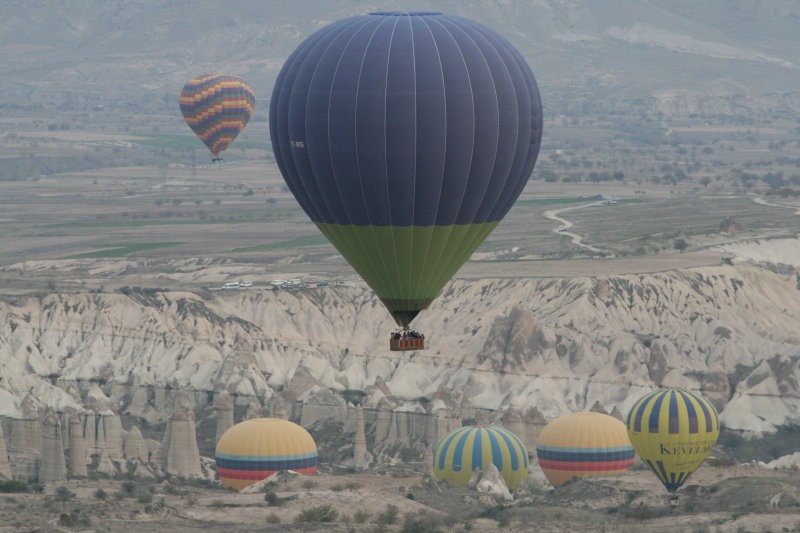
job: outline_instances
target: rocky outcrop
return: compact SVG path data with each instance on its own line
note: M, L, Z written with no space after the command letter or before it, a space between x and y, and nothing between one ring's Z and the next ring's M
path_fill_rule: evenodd
M196 477L202 475L200 456L196 438L195 417L185 400L176 404L175 410L167 425L163 445L165 451L163 468L169 473L190 477Z
M607 415L609 414L603 406L599 401L596 401L588 411Z
M369 463L367 456L367 449L364 424L363 408L359 405L356 409L356 428L354 444L354 467L358 470L362 470L366 469Z
M234 406L232 397L226 390L222 389L217 391L214 396L213 408L215 412L216 424L215 442L219 442L219 440L228 429L234 425Z
M8 432L7 445L7 451L14 479L30 482L38 479L39 469L41 434L41 425L39 417L38 407L31 397L27 396L20 405L18 418L10 418L7 423Z
M113 475L117 474L118 472L117 466L112 462L107 453L106 450L102 450L97 454L95 456L95 468L98 473Z
M84 438L91 454L104 448L112 461L121 458L121 429L115 421L96 420L117 408L169 416L174 390L211 391L247 384L256 396L237 396L244 405L252 399L270 406L273 415L311 421L329 416L346 421L346 402L338 400L344 391L363 392L367 440L434 441L441 429L429 417L440 408L457 409L468 419L478 410L500 414L513 407L525 418L532 408L548 419L599 403L606 411L626 414L638 397L658 386L677 385L698 391L711 398L727 428L762 432L800 420L800 387L795 376L800 345L800 287L797 276L746 262L650 274L607 276L600 278L455 280L424 314L428 330L435 333L435 348L413 356L390 353L383 337L374 335L387 323L372 293L364 287L339 287L301 291L246 291L220 299L181 291L67 294L0 299L0 359L3 363L3 407L6 418L22 421L16 406L32 389L43 404L59 409L76 401L57 384L102 379L105 385L84 394L97 413L85 416ZM9 422L7 428L8 453L35 456L38 447L15 451ZM525 432L535 433L536 422L523 420ZM139 385L126 397L120 384ZM335 399L330 407L322 401L330 391ZM441 406L436 403L443 390L450 393ZM55 386L47 377L57 371L60 376ZM527 446L535 443L534 434L524 438ZM512 416L506 423L522 428Z
M0 479L12 479L12 473L8 459L8 455L5 440L2 419L0 419Z
M149 453L147 445L138 427L134 425L125 435L123 442L124 457L128 460L136 460L142 463L147 463L149 460Z
M87 462L89 459L88 451L83 434L83 425L78 415L66 416L67 423L66 424L68 437L67 440L67 466L72 475L78 477L85 477L87 474Z
M302 410L300 420L300 425L304 427L310 427L314 422L331 419L345 424L347 417L347 403L343 398L327 388L321 388L317 386L299 396L298 401L302 402Z
M497 468L494 464L490 463L480 477L474 488L479 492L489 494L502 501L512 501L513 497L510 492Z
M61 423L57 414L49 410L42 418L41 422L42 426L41 435L41 450L39 464L38 481L42 484L48 484L63 481L66 477L67 470L63 444L63 438L61 428Z
M260 402L255 398L248 406L245 415L245 419L248 420L263 417L264 415L264 410Z
M94 452L97 453L104 451L112 461L120 461L123 457L122 427L120 417L112 411L108 411L98 412L95 418L96 424L96 440L94 444Z
M392 427L393 415L390 405L387 401L383 401L378 407L376 418L374 433L374 441L376 444L386 442L389 438ZM396 428L394 428L394 435L396 435Z

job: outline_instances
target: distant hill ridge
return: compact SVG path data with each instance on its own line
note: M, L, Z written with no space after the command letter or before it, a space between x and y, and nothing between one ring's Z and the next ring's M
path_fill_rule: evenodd
M636 106L664 113L741 113L747 110L800 109L800 69L796 51L800 49L800 3L777 0L713 0L698 2L687 0L610 0L460 1L450 0L441 2L395 2L413 9L434 9L475 19L501 32L521 50L537 74L549 113L558 113L588 96L594 107ZM0 7L0 107L66 104L78 107L126 101L154 109L169 108L185 80L203 72L222 71L242 76L252 84L263 106L284 59L304 37L333 20L386 7L380 3L366 5L356 0L329 0L305 4L243 0L232 4L155 0L145 2L72 0L40 2L6 0ZM724 102L736 98L736 106Z

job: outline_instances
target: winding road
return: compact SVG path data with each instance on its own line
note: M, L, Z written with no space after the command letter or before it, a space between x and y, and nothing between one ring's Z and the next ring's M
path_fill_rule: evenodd
M568 211L603 205L607 201L605 198L595 202L552 210L548 210L543 213L546 218L559 222L565 229L561 231L555 230L553 231L570 237L572 243L578 246L597 253L607 253L606 251L590 245L583 243L581 235L567 230L575 225L573 223L559 216L560 214Z

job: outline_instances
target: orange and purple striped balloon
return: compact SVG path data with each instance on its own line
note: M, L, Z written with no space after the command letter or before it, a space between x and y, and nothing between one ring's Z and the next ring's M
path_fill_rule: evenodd
M255 106L255 96L253 90L240 78L228 75L216 74L193 78L184 86L180 96L180 105L181 111L188 125L207 147L215 158L230 145L248 123Z

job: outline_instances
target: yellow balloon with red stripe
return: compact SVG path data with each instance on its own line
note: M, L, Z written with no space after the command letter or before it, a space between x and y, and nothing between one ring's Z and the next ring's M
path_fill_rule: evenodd
M312 437L304 428L287 420L271 418L258 418L244 421L229 428L220 439L216 447L215 456L217 471L224 486L240 490L270 476L278 471L291 470L309 475L317 471L317 447Z
M551 421L541 432L536 448L539 464L549 481L557 487L576 477L599 476L620 473L628 470L635 458L635 453L628 437L625 425L617 419L605 414L593 412L574 412Z
M666 388L645 395L635 403L627 418L627 430L632 444L641 459L661 481L669 492L675 492L701 464L714 448L719 434L719 422L716 410L712 404L701 395L678 388Z

